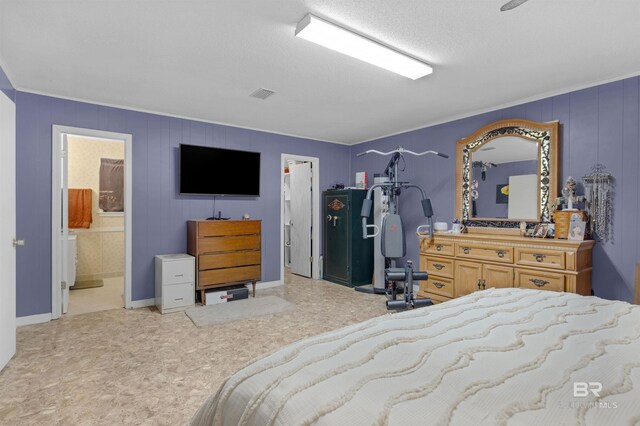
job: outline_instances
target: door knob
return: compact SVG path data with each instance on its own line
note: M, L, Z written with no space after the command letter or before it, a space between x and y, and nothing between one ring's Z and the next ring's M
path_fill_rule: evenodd
M336 227L337 222L339 219L339 217L337 216L333 216L333 227Z
M15 247L20 246L24 246L25 244L25 240L21 239L19 240L14 238L12 242L13 246Z

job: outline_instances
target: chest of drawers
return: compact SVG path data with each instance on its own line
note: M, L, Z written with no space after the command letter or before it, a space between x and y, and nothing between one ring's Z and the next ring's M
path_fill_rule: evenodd
M196 257L196 289L200 291L201 300L204 304L205 299L204 294L206 289L251 282L253 287L254 297L256 282L261 280L261 220L240 220L204 221L187 221L188 245L188 253Z
M429 279L420 284L420 297L429 297L436 301L444 301L490 287L518 287L570 292L586 295L591 295L592 249L595 241L575 241L548 239L539 239L505 235L471 234L435 234L433 239L420 239L420 269L428 271Z

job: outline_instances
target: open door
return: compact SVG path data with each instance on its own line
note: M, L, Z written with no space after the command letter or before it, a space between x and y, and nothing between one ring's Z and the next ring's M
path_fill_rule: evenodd
M291 209L290 215L291 249L291 272L300 275L311 278L312 261L312 163L308 163L292 164L289 168L290 175Z
M61 215L62 219L61 228L62 232L60 237L61 245L61 260L60 265L61 277L60 296L61 314L66 314L68 309L69 293L69 286L73 284L68 281L69 272L68 268L69 262L69 226L68 185L68 138L66 133L62 135L62 146L61 165L62 169L61 194Z
M16 347L16 246L23 242L16 241L16 189L15 114L15 104L0 90L0 147L2 147L2 156L0 156L0 198L4 206L0 211L0 370L8 363L15 353Z

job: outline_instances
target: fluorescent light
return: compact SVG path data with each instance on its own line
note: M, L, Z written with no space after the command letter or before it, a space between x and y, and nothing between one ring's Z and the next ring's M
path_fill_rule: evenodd
M414 80L434 72L431 66L399 52L331 23L310 14L307 14L297 25L295 35L299 37L371 64L388 70Z

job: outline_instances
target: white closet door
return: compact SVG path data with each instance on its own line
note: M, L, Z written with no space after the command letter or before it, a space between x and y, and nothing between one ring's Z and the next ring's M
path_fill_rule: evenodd
M15 189L16 181L15 176L16 172L15 163L16 159L15 144L15 105L4 93L0 91L0 146L2 150L2 155L0 161L0 198L4 206L0 211L0 370L8 363L15 353L16 349L16 255L14 241L16 237L16 196Z
M289 166L290 173L291 205L291 227L291 272L307 277L311 277L311 270L312 224L312 170L311 163L302 163Z

